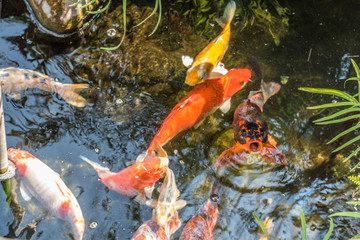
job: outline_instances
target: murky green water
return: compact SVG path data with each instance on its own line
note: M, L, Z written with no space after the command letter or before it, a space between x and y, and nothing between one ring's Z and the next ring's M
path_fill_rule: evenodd
M135 40L131 34L127 44L120 52L107 53L100 51L97 44L98 22L93 25L92 39L66 47L38 40L32 35L33 28L28 14L0 19L0 68L14 66L40 71L67 83L89 83L92 89L82 94L91 102L83 109L72 107L57 95L36 90L23 91L21 100L14 100L4 96L5 117L8 147L21 147L41 159L60 175L79 200L86 222L84 239L129 239L140 225L151 217L152 209L108 189L97 180L96 172L79 158L80 154L102 163L113 171L119 171L146 149L163 120L182 96L191 88L183 85L186 69L181 64L180 56L184 54L195 56L214 36L194 36L166 27L167 17L162 20L163 27L150 39ZM355 186L344 177L350 166L344 166L341 161L348 151L341 152L337 155L330 154L336 145L325 145L340 130L341 126L316 126L311 121L317 118L314 112L306 110L306 106L329 102L333 99L300 92L296 88L307 86L343 89L344 78L355 75L344 56L360 54L359 35L359 3L355 1L291 2L290 30L277 47L268 32L256 26L249 26L243 31L239 31L234 22L229 48L223 60L227 68L244 67L247 55L256 56L263 69L265 81L280 82L280 76L289 76L289 80L277 95L273 96L264 106L264 116L269 125L270 132L278 143L278 147L287 157L289 166L271 166L260 163L254 158L255 163L217 172L226 178L220 190L221 196L219 219L214 230L214 239L259 239L258 226L252 215L254 213L263 220L268 217L274 221L273 239L299 239L301 235L301 224L298 209L302 209L307 221L308 239L323 239L329 227L328 214L340 211L355 211L354 207L344 203L351 200ZM206 179L206 169L224 149L232 144L231 125L235 108L247 95L249 91L259 88L259 83L255 77L242 92L236 94L232 101L232 110L224 115L217 111L212 115L197 129L192 129L182 133L165 146L170 158L170 166L175 173L181 195L189 204L178 215L186 222L209 196L210 187ZM22 211L12 209L6 204L4 191L0 191L0 236L24 239L69 239L70 225L48 215L35 201L25 202L16 189L18 203ZM357 234L359 221L353 218L342 218L336 217L333 239L347 239ZM95 220L99 225L93 230L88 227ZM177 239L181 233L182 227L172 238ZM215 29L220 33L220 27L214 25ZM16 188L16 180L11 183Z

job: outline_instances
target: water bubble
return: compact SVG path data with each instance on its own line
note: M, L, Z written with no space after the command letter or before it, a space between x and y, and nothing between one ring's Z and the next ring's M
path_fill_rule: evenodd
M98 148L96 148L94 149L96 153L99 153L100 151L100 149Z
M89 224L89 228L92 229L96 228L98 224L96 221L94 221Z
M326 195L324 194L322 195L321 196L321 200L323 200L323 201L327 199Z
M106 32L107 36L110 37L114 37L116 34L116 29L112 28L110 30L109 28Z
M317 228L315 224L311 224L310 229L311 231L315 231Z
M337 103L337 100L332 100L332 103Z

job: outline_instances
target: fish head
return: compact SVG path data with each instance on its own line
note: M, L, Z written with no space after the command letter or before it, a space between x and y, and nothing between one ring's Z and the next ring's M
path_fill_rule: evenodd
M228 78L228 81L227 88L225 89L227 97L229 98L233 96L234 94L240 90L246 85L249 80L251 76L251 71L248 69L230 69L232 70L228 71L226 75L223 76Z
M181 221L178 215L177 211L174 211L174 213L172 217L168 223L165 227L165 231L167 235L170 239L170 236L176 232L181 225Z
M210 72L213 70L214 66L212 63L208 62L204 62L204 63L199 64L192 67L188 69L186 78L185 83L191 86L193 86L202 82L206 79Z
M266 124L259 120L245 120L237 122L234 126L234 133L235 141L239 143L244 146L245 149L251 154L256 154L261 153L263 144L265 144L268 140L268 132Z
M18 173L19 177L23 177L26 175L27 167L28 169L27 162L30 159L36 159L36 157L35 157L28 152L24 150L15 149L13 148L9 148L7 152L10 160L15 163L16 167L17 175Z

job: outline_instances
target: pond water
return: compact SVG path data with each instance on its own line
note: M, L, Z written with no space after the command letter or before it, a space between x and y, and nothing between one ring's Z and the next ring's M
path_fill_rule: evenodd
M40 71L65 83L89 83L92 89L81 94L90 101L87 107L81 109L69 105L58 95L35 89L23 91L20 100L14 100L4 95L5 121L8 147L19 147L28 151L43 161L59 174L78 199L82 209L86 224L84 239L129 239L141 224L151 218L152 209L110 190L98 181L97 173L78 157L83 155L117 172L125 167L147 148L158 128L180 98L192 88L183 84L187 69L179 63L174 71L165 68L174 68L173 61L180 63L182 54L194 56L222 30L214 22L214 32L195 38L200 39L196 47L191 35L184 34L182 46L173 46L179 43L170 41L178 35L167 28L167 10L165 5L162 27L149 39L145 38L143 44L162 43L157 46L167 56L162 61L142 52L141 58L134 58L132 52L139 51L126 44L121 51L109 53L99 50L94 37L68 46L37 40L32 33L34 27L28 13L18 14L0 19L0 69L13 66ZM329 140L345 126L337 125L323 126L312 124L313 120L325 115L306 109L306 107L330 102L338 99L298 91L298 87L325 87L343 90L343 80L355 74L347 56L355 56L355 61L359 63L360 46L359 39L360 4L355 1L298 1L289 3L290 9L289 30L277 46L267 30L255 25L249 25L242 31L233 23L229 48L223 60L227 69L247 67L245 58L251 54L257 58L262 68L265 81L281 82L281 77L288 76L287 84L283 82L281 90L265 104L263 115L280 151L287 156L288 166L268 165L251 156L250 163L216 172L225 179L220 188L219 218L214 230L214 239L259 239L258 225L252 214L256 214L263 221L267 216L274 222L271 239L299 239L301 235L300 207L303 211L307 222L307 239L323 239L329 227L328 214L341 211L356 211L355 207L348 204L356 187L345 177L353 163L345 164L341 162L356 145L337 154L330 154L338 143L326 145ZM231 125L235 108L246 98L249 90L259 89L258 79L253 76L253 81L233 97L231 111L226 114L217 111L205 120L197 130L193 128L180 134L165 146L181 194L180 198L187 200L187 206L178 212L185 223L207 199L211 190L210 182L206 180L207 168L226 147L233 142ZM70 225L49 215L36 201L25 202L21 197L16 178L10 182L17 196L10 207L6 202L6 194L0 190L0 236L23 239L70 239L72 232ZM357 219L336 217L332 239L349 239L360 231ZM143 65L148 66L130 74L125 69ZM120 74L110 69L117 63L125 70ZM351 82L346 87L350 94L355 94L356 88ZM173 239L178 239L184 225L173 235ZM92 222L97 222L97 228L88 228ZM92 29L92 34L97 33L96 21Z

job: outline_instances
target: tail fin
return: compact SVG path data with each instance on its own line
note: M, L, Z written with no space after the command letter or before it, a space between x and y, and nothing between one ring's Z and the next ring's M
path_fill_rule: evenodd
M241 144L235 143L233 146L221 153L221 154L218 158L215 163L215 167L218 168L226 168L238 164L236 163L240 163L244 162L245 158L245 151Z
M81 155L79 157L84 161L91 165L97 172L100 178L107 177L110 175L115 174L110 171L109 168L101 166L100 164L96 163Z
M77 93L85 89L89 88L89 84L60 84L56 86L56 92L66 101L70 104L77 107L84 107L87 105L87 101Z
M224 13L222 17L221 18L217 18L216 20L219 25L224 28L227 23L232 20L235 14L236 6L236 5L235 1L231 0L227 5L224 11Z
M248 98L251 102L255 104L263 111L263 106L270 97L274 95L280 90L281 86L280 84L274 82L266 83L262 80L261 81L261 86L259 91L250 91Z

